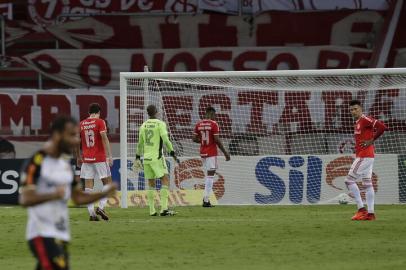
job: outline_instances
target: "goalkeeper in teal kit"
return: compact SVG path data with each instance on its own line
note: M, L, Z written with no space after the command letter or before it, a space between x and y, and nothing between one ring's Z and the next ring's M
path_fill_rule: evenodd
M136 154L136 159L134 165L137 169L142 169L143 165L144 174L145 179L147 179L149 188L147 192L148 203L151 216L157 216L158 214L155 208L154 201L155 183L157 179L161 179L161 186L160 195L161 207L160 216L165 216L174 215L174 212L168 210L169 182L168 171L163 153L163 144L165 145L168 153L177 161L178 161L174 152L172 144L169 139L166 123L156 118L158 113L156 106L150 104L147 108L149 119L142 124L139 131L139 139ZM143 164L141 162L141 156L143 156Z

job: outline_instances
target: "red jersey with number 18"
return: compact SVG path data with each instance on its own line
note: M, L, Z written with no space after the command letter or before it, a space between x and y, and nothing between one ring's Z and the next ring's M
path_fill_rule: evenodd
M195 126L194 133L199 137L200 141L200 153L201 157L205 158L206 157L217 156L218 154L217 149L217 145L214 139L214 135L218 135L219 133L219 127L216 121L206 119L199 121Z
M103 144L101 136L101 132L107 132L105 121L101 119L97 118L88 118L80 122L80 133L82 150L82 154L83 162L87 163L106 162L106 155Z

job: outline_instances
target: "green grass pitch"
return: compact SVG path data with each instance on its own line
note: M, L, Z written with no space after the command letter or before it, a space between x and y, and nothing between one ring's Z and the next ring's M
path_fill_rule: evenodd
M353 205L337 206L240 206L236 207L224 206L208 209L197 207L177 207L178 215L173 217L149 217L146 208L108 209L112 220L108 222L89 223L86 208L74 208L70 210L71 220L72 241L70 245L71 269L81 270L128 269L190 269L194 270L233 269L275 269L279 270L302 269L341 269L369 269L405 269L406 261L406 206L377 206L377 220L372 222L353 222L349 220L355 210ZM25 239L26 210L18 207L12 208L0 208L0 261L2 270L15 269L34 269L34 260L29 252Z

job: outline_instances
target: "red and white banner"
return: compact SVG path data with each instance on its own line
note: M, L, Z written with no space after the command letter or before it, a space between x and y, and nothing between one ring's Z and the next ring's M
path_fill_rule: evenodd
M366 67L367 60L371 57L371 50L349 47L326 46L311 46L307 47L237 47L188 49L134 50L90 50L44 50L23 56L23 59L28 66L49 77L70 86L78 88L101 87L112 89L119 89L119 72L134 71L143 71L144 66L148 65L152 71L204 71L227 70L265 70L288 69L315 69L338 68L359 68Z
M45 1L37 0L28 0L28 11L31 18L35 23L42 25L51 25L60 23L69 20L73 20L81 17L77 15L115 13L151 13L164 12L169 14L186 13L196 13L197 9L197 0L161 0L157 1L149 0L49 0Z
M366 94L348 91L302 91L298 92L286 91L255 91L247 89L240 89L233 91L218 91L180 92L167 87L165 91L158 93L159 101L164 109L170 133L175 140L175 149L184 156L195 156L199 146L191 142L193 125L203 117L205 108L210 104L218 110L217 119L221 128L221 136L233 155L267 155L271 153L283 154L298 153L349 153L353 152L352 120L347 105L354 97L363 100L365 111L376 118L383 119L390 129L376 144L378 153L394 153L406 151L401 134L406 131L405 108L406 92L402 90L391 90L371 91ZM46 91L13 89L7 90L2 89L0 93L0 136L4 137L14 144L18 158L26 158L48 138L50 124L57 115L64 114L70 115L80 120L88 116L88 106L96 101L101 107L101 117L106 120L114 156L119 157L119 122L120 100L119 91L99 90L95 91L83 90L50 90ZM141 90L129 99L128 130L128 143L134 143L145 115L144 92ZM155 100L152 91L150 98Z
M225 0L199 0L198 5L199 9L231 14L238 14L242 11L242 7L241 2L245 2L245 8L247 8L248 2L252 5L252 4L257 1L245 1ZM252 7L248 6L248 13L252 12Z
M45 30L41 27L35 24L26 22L27 21L17 21L13 20L15 21L6 21L5 34L6 46L8 47L14 45L15 41L24 40L24 38L31 34L36 33L45 33Z
M324 12L286 13L282 12L266 13L256 16L254 21L251 17L232 16L213 14L209 15L203 14L192 16L166 17L162 16L156 17L152 16L146 17L133 16L91 17L58 25L47 27L46 30L60 40L76 48L144 48L148 49L161 48L239 47L289 46L293 44L297 46L332 45L366 47L370 46L372 31L381 27L384 17L384 12L366 11L345 11L341 12Z
M190 139L192 128L196 122L203 117L205 108L209 105L214 106L218 111L217 117L222 129L222 136L230 137L234 134L255 134L261 136L279 133L285 134L298 132L302 134L317 131L341 132L345 131L351 133L353 123L347 105L351 99L357 98L364 101L364 108L367 113L379 119L383 119L392 131L406 131L406 125L405 118L406 112L404 105L406 98L406 91L396 89L364 92L338 91L261 91L255 91L248 89L239 89L227 91L215 91L183 92L172 89L167 86L164 91L158 94L167 117L167 122L173 136L177 138ZM106 119L109 129L109 134L119 135L119 114L120 102L119 91L97 90L54 90L40 91L13 89L8 90L2 89L0 93L0 129L2 135L25 137L47 135L50 124L56 115L61 114L71 115L79 120L87 117L88 106L95 101L101 105L101 118ZM144 120L144 93L141 89L138 93L132 93L138 97L130 102L134 105L129 116L135 132ZM345 105L338 106L338 102Z
M401 48L397 49L396 57L394 61L394 66L397 67L406 67L406 48Z
M0 15L9 20L12 20L13 18L13 5L10 1L9 3L5 2L7 3L0 3Z
M0 89L0 126L1 134L16 137L24 137L30 141L30 137L38 139L38 136L47 136L49 130L50 124L56 115L61 114L71 115L77 119L85 119L88 115L88 107L91 103L96 102L100 104L102 109L102 116L108 124L110 134L119 134L118 126L119 120L118 116L119 112L119 92L106 90L100 91L76 90L51 90L47 91L18 89Z
M273 10L286 11L320 10L338 10L342 9L359 10L367 9L370 10L387 10L389 7L390 1L386 0L246 0L242 1L228 0L199 0L199 9L232 14L237 14L241 12L244 14L255 14L260 12Z
M116 13L166 13L167 15L183 13L191 13L195 14L202 10L207 10L217 12L232 14L239 14L240 12L246 14L255 14L266 11L275 10L285 11L304 10L335 10L339 9L360 10L387 10L389 5L387 0L328 0L254 0L243 1L229 0L162 0L158 1L146 0L51 0L45 1L41 0L28 0L28 12L33 22L42 25L51 25L60 23L67 20L78 19L78 15Z

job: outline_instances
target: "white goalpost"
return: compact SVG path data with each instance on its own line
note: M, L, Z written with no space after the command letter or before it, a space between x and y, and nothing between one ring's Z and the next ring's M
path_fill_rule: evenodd
M364 113L384 122L390 128L375 143L376 155L372 180L376 193L376 204L406 203L406 68L385 69L252 71L190 72L120 72L120 115L121 207L146 205L145 181L142 172L133 172L132 165L134 160L139 127L146 118L145 109L148 104L155 104L159 110L161 119L167 123L170 136L181 162L177 165L168 157L167 162L170 173L170 205L189 205L200 204L204 187L204 174L199 156L199 145L192 142L193 128L197 121L203 118L206 106L213 106L216 110L222 141L231 154L231 162L219 156L219 168L216 177L211 202L224 205L322 204L351 202L351 197L343 182L353 160L354 136L354 121L351 116L348 103L355 98L363 104Z

